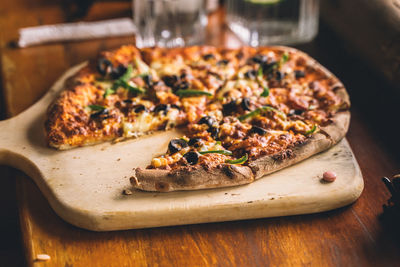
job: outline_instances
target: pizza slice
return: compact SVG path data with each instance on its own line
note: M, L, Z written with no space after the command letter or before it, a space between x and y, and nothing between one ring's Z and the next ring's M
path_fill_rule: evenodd
M296 163L336 144L347 132L350 116L348 109L350 104L348 96L342 84L332 74L306 55L296 50L284 48L266 49L261 48L252 55L248 57L245 64L241 65L235 76L231 77L216 93L216 98L207 107L216 106L215 110L206 111L206 116L187 126L187 135L179 139L171 140L167 153L153 159L147 169L137 168L131 180L132 185L140 190L165 192L179 190L191 190L231 186L250 183L265 175Z
M142 59L139 50L132 46L125 46L113 52L104 52L96 61L91 62L68 81L65 89L52 105L48 109L46 125L47 140L49 145L61 150L79 146L85 146L112 140L117 141L128 138L135 137L157 130L166 130L185 123L186 119L177 95L172 93L172 89L165 84L156 71L150 68Z

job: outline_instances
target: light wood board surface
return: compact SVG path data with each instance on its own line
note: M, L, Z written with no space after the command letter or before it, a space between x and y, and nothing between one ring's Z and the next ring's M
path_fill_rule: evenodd
M180 134L176 131L160 132L147 136L114 144L109 143L63 151L58 151L47 147L44 140L43 128L46 108L62 89L65 79L82 67L82 63L66 72L40 101L21 114L14 118L0 123L0 163L4 163L20 169L33 178L57 214L65 220L79 227L97 231L103 231L151 227L279 216L319 212L336 208L349 204L358 198L363 188L363 182L360 170L348 144L345 140L333 148L310 159L261 179L249 185L220 189L165 193L154 193L134 191L132 195L122 195L123 190L130 188L129 177L133 174L132 167L144 167L150 162L151 158L164 152L170 139ZM337 181L329 184L321 182L322 173L327 170L334 170L338 175Z

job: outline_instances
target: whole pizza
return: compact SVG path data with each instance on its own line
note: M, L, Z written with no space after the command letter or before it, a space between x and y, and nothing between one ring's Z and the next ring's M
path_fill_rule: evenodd
M249 183L270 173L294 164L334 145L346 135L350 119L350 101L344 86L337 78L305 53L285 46L231 49L201 46L170 49L156 47L140 49L133 46L124 46L116 50L101 53L96 60L90 62L66 82L65 89L49 108L45 126L48 145L61 150L109 141L116 142L150 133L179 127L185 134L170 141L166 153L152 159L147 168L135 168L131 180L133 186L141 190L165 192L179 190L191 190L241 185Z

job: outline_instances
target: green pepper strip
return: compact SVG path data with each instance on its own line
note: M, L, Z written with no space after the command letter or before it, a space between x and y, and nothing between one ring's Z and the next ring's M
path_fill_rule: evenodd
M262 77L263 75L263 69L261 65L258 69L257 76Z
M270 92L268 87L264 87L264 91L262 92L260 96L264 97L268 97Z
M130 85L125 81L121 80L117 80L114 84L113 86L113 90L115 90L119 87L122 87L128 90L133 93L138 93L142 94L146 92L145 91L143 88L135 87L134 87Z
M208 92L204 91L196 90L189 90L191 89L183 90L182 89L177 91L176 90L175 94L181 97L196 95L203 95L212 96L212 94Z
M232 152L228 150L210 150L208 151L199 151L199 153L203 155L206 154L214 153L219 154L228 155L232 155Z
M112 88L107 88L105 91L104 95L103 93L103 98L106 98L107 96L115 93L115 90L111 89Z
M129 81L131 77L133 72L133 68L132 65L129 65L126 71L118 80L127 82L128 81Z
M234 160L226 160L226 163L235 164L241 164L245 163L248 159L248 155L246 153L244 156L238 159Z
M288 61L289 59L289 55L286 51L282 56L281 60L280 61L280 65L282 65Z
M106 107L98 105L88 105L89 108L94 111L101 111L105 109L106 109Z
M305 132L305 135L309 135L315 132L317 128L318 127L314 124L311 130Z
M249 118L254 117L258 115L263 111L273 111L277 113L282 117L280 118L285 118L286 116L284 113L270 106L265 106L258 108L253 111L243 115L242 115L237 118L241 121L243 121Z

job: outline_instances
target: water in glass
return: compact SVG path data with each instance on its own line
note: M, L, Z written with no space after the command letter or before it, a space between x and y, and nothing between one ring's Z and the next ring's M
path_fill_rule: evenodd
M204 8L204 0L133 0L133 18L137 28L136 43L137 47L146 47L153 46L172 47L197 44L203 41L204 35L204 28L207 23L207 19Z
M227 0L227 21L230 28L241 40L249 45L254 46L277 44L292 44L306 42L311 40L315 37L318 27L319 0Z

